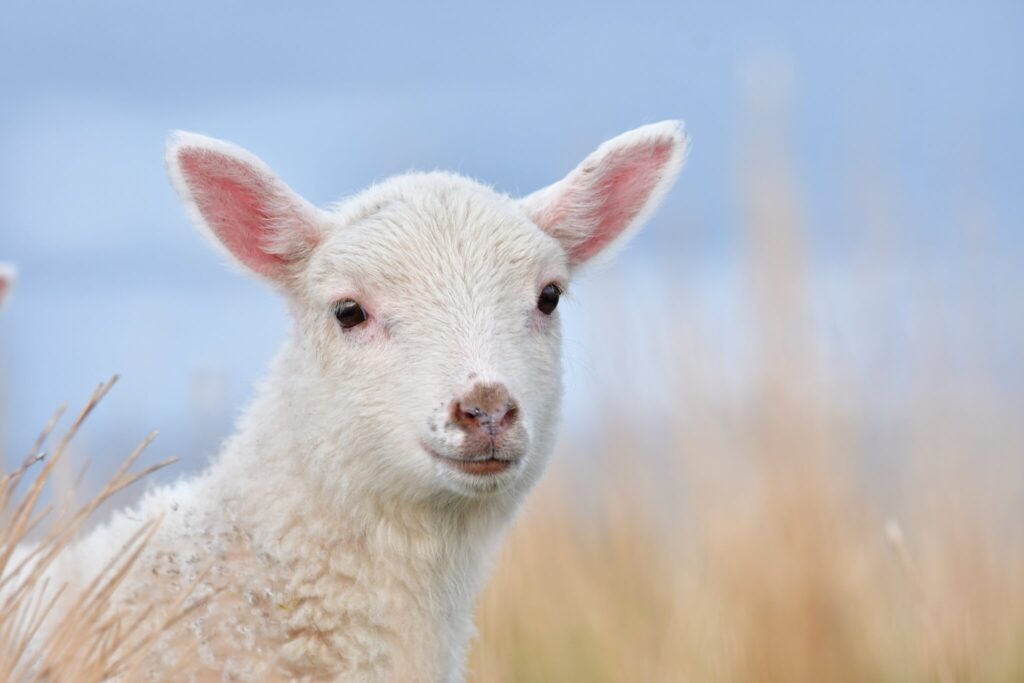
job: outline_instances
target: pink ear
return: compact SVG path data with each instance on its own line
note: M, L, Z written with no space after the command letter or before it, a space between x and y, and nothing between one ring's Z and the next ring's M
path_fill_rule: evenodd
M16 277L16 270L13 265L6 263L0 263L0 307L2 307L12 291Z
M564 179L523 199L523 205L533 221L563 244L572 265L584 263L616 243L623 243L632 232L641 226L674 182L684 162L688 144L681 121L666 121L633 130L604 143Z
M308 255L319 239L315 208L292 191L259 159L234 145L195 134L178 133L169 141L167 156L169 171L173 183L194 222L207 231L237 260L252 270L273 280L282 280L287 276L292 265Z

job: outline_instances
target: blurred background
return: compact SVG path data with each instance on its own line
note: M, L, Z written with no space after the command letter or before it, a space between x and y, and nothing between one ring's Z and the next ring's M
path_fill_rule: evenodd
M93 463L79 493L89 495L148 430L162 430L150 457L181 456L153 482L197 470L216 450L289 327L285 309L271 291L230 271L189 225L163 173L162 146L169 131L181 128L231 140L262 156L297 192L323 205L406 169L451 169L523 195L561 177L603 140L645 123L683 117L694 143L679 182L651 223L612 265L587 273L563 308L567 359L566 421L553 471L530 502L481 608L481 637L472 659L474 680L1024 680L1024 157L1024 5L1018 2L503 3L303 4L183 1L171 4L40 2L8 5L0 29L0 257L21 270L13 300L0 316L0 446L7 468L22 457L58 403L80 404L97 383L117 371L123 379L76 441L76 457Z

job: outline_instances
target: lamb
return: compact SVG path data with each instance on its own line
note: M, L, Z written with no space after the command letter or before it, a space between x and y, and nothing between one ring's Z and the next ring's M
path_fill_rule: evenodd
M472 609L504 531L545 467L553 446L562 386L558 303L577 269L617 248L639 228L675 181L689 146L681 122L669 121L637 128L603 144L565 178L522 199L513 199L467 178L441 171L396 176L328 209L317 208L293 192L260 159L233 145L196 134L178 133L169 141L166 158L171 179L193 223L232 261L285 296L295 327L233 435L205 473L156 490L69 549L55 571L55 579L81 583L96 574L148 519L162 522L113 600L129 612L171 597L210 564L201 589L212 598L185 621L149 665L158 680L168 671L193 680L261 680L275 676L292 679L355 681L462 681L467 650L473 635ZM175 656L183 641L194 644L194 657Z

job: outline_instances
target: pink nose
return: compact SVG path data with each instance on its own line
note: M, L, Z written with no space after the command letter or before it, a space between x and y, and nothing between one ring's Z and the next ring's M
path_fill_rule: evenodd
M519 409L506 388L503 384L491 383L489 384L477 384L463 397L453 402L451 410L453 421L470 437L487 437L495 442L510 427L517 421Z

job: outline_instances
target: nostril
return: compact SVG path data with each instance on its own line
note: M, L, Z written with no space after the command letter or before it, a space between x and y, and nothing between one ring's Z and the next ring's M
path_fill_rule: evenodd
M506 405L504 414L500 419L499 425L503 428L507 428L513 424L514 424L518 416L518 405L513 401L511 401Z
M460 404L460 410L461 416L464 420L482 422L486 417L486 413L481 408L474 406L467 407Z

